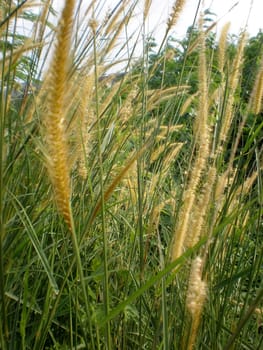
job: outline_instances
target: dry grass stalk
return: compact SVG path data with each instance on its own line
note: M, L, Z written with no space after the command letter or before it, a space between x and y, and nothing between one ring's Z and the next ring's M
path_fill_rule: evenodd
M128 95L123 104L120 108L119 115L119 123L123 126L128 124L134 114L134 100L138 94L139 89L138 88L137 84L135 82L135 87L129 91Z
M73 25L73 19L75 0L68 0L65 5L59 25L58 35L50 71L48 78L50 89L47 100L47 114L44 119L46 142L48 158L48 168L54 191L58 209L62 215L69 228L72 230L73 226L72 221L70 201L71 192L70 179L70 169L68 159L68 151L67 142L65 134L65 130L64 99L66 91L66 86L69 62L69 55L71 44L71 37Z
M202 40L200 36L198 36L189 47L187 51L187 54L190 55L200 44L200 43ZM206 30L205 30L203 34L206 36L204 37L208 36L208 35L217 24L217 22L212 23ZM200 27L201 29L201 26Z
M35 96L34 97L34 103L30 104L25 117L25 124L30 123L34 117L35 113L39 110L41 115L46 115L47 113L47 104L42 102L47 100L47 98L49 91L49 82L47 78L43 80L40 90L36 92Z
M33 43L31 39L27 39L25 43L16 49L14 50L9 54L5 56L4 61L4 71L8 71L10 66L15 66L15 65L22 56L23 54L36 48L38 48L42 47L43 44L41 43ZM3 59L0 59L0 64L1 68L0 69L2 70L3 63Z
M37 2L33 0L29 0L22 4L18 4L13 1L12 0L10 5L10 1L6 1L6 5L5 1L1 1L0 4L0 21L4 21L6 22L1 24L0 33L6 29L6 27L12 25L12 21L21 15L25 9L29 9L33 7L39 7L39 2ZM9 19L6 21L4 20Z
M232 73L229 80L229 87L231 92L236 90L237 86L239 82L243 60L245 44L246 44L247 34L246 32L242 32L240 39L239 45L238 46L238 50L234 61Z
M165 173L169 170L172 163L173 162L174 162L176 158L179 154L181 150L184 145L184 143L180 142L176 142L178 143L173 143L169 146L172 148L165 157L163 161L163 165L162 174L163 172Z
M251 175L252 176L247 177L243 184L238 187L235 194L237 195L235 196L245 195L249 193L250 192L253 185L257 179L258 177L258 171L254 171Z
M89 3L88 7L87 8L84 13L83 17L86 18L90 17L89 16L90 11L91 12L94 13L94 8L96 8L97 3L96 5L97 0L91 0Z
M192 262L191 270L189 280L189 282L186 299L186 306L188 310L191 315L192 320L190 333L190 337L188 341L188 345L187 350L190 350L194 348L196 340L198 330L201 319L203 308L204 303L207 296L207 284L202 278L203 263L204 263L202 258L198 256Z
M151 6L152 0L145 0L144 3L144 9L143 13L144 21L147 17Z
M104 197L105 202L107 201L115 189L118 184L124 179L126 175L129 170L133 165L144 153L148 148L149 146L149 142L148 142L138 151L132 156L126 165L127 166L124 166L120 172L115 178L105 192ZM101 208L102 204L101 198L97 204L93 212L91 219L91 223L93 222Z
M117 82L117 83L113 85L109 92L103 101L102 100L99 106L99 116L102 116L110 106L112 102L120 87L121 82Z
M88 174L87 167L87 162L88 156L90 153L90 144L88 128L87 123L86 124L83 120L79 122L81 123L79 130L81 131L81 136L80 134L79 140L82 141L79 147L78 152L79 150L78 169L79 175L84 179L86 179Z
M158 229L158 224L159 226L161 212L167 203L169 204L170 199L167 200L153 207L149 221L149 224L148 233L152 233L153 231Z
M226 171L225 172L219 175L217 179L215 190L215 200L218 207L222 206L218 204L222 203L224 192L229 182L229 173L230 172Z
M177 131L183 128L184 125L182 124L178 124L174 125L168 125L170 126L162 125L160 127L160 135L164 135L166 136L170 133L176 131Z
M154 231L158 231L159 224L160 220L160 216L162 211L165 207L166 205L170 205L173 210L176 204L175 198L176 196L175 192L174 192L172 197L165 199L159 204L154 205L152 209L151 210L149 221L149 225L147 231L148 234L152 234Z
M104 56L108 54L114 47L116 43L116 42L120 35L122 31L126 24L126 20L125 19L121 19L116 25L116 29L114 34L107 47L106 48L105 52L103 52L102 56Z
M225 24L221 32L220 39L219 37L218 54L218 68L221 73L223 73L225 62L225 57L227 42L227 35L230 27L230 23L229 22Z
M181 129L183 125L173 125L169 126L161 125L159 128L159 133L155 137L155 141L158 143L156 148L153 151L150 156L150 164L154 163L163 153L166 153L162 159L162 168L160 172L164 177L171 164L179 153L184 143L176 142L178 143L171 143L167 142L167 137L172 133ZM146 133L146 136L149 137L154 133L154 128L151 127ZM159 144L158 141L165 141ZM153 123L149 123L150 126Z
M135 208L137 203L138 191L137 173L137 169L138 165L136 160L133 165L132 165L130 169L127 177L125 180L125 182L128 188L129 192L129 197L130 195L129 201L129 205L131 205Z
M116 29L117 23L118 22L121 15L127 6L128 6L129 0L124 0L119 8L114 14L110 21L105 25L107 25L105 31L103 35L106 36L107 36L113 33L111 32L114 31Z
M91 29L93 34L93 38L96 34L96 32L99 25L98 21L93 17L92 17L89 22L89 26Z
M159 145L156 150L152 153L150 159L150 163L152 163L156 161L160 156L167 148L167 146L164 142L164 144Z
M238 46L238 50L233 64L233 69L229 79L229 94L223 121L222 126L220 133L220 146L218 150L220 153L222 150L222 146L226 141L229 134L230 128L233 120L234 112L234 105L235 95L238 85L241 73L241 69L243 60L244 49L246 41L246 34L244 31L241 36L240 41Z
M188 234L185 243L186 247L193 247L199 240L207 231L207 224L208 216L212 202L212 196L217 173L216 169L213 165L209 170L207 175L207 179L202 189L202 192L198 198L193 208L193 214L189 228Z
M239 210L241 204L244 200L245 196L247 196L251 190L251 189L255 182L258 178L258 171L254 171L251 176L247 177L243 184L239 185L236 190L233 194L233 197L227 211L227 214L230 215L234 212ZM240 222L241 226L244 224L242 217ZM239 217L238 220L239 222Z
M157 89L153 92L151 91L147 92L151 94L151 95L148 101L147 107L147 111L150 111L156 108L158 108L161 103L170 100L176 96L176 95L185 93L189 86L179 86L174 87L165 89Z
M256 114L260 113L260 112L262 108L263 86L263 57L262 57L260 66L259 70L257 74L255 83L253 87L252 94L251 92L247 113L244 114L242 121L239 126L237 135L233 146L231 152L229 164L229 169L231 169L238 147L243 130L249 114L249 112Z
M188 186L184 193L179 216L179 221L174 233L174 237L171 252L171 257L172 261L179 257L183 252L184 247L189 228L190 221L193 215L194 205L198 196L198 187L200 183L202 174L206 168L208 159L210 154L210 137L211 139L210 130L208 124L208 100L207 77L206 70L207 72L205 52L205 38L203 33L202 36L200 53L199 58L199 105L195 128L195 134L197 153L195 161L192 169Z
M256 79L250 99L250 104L251 112L255 114L259 114L261 112L262 108L263 87L263 59L262 57L260 68L258 73Z
M1 2L0 7L0 22L2 22L5 18L5 13L3 4ZM0 34L2 30L0 28Z
M43 39L46 28L46 26L49 14L51 4L51 0L46 0L43 5L42 3L42 8L38 21L37 21L34 23L33 34L34 32L33 37L39 42L41 42Z
M171 14L170 15L167 21L167 27L166 32L169 32L172 27L175 26L178 20L185 5L186 1L187 0L176 0L172 8Z
M199 68L198 72L199 78L199 104L197 118L196 117L194 128L197 145L200 149L200 153L204 153L208 157L209 149L209 141L208 112L208 104L209 98L208 98L207 75L207 64L206 59L205 38L204 33L200 33L201 40L200 52L199 59Z
M95 122L95 114L92 108L92 103L94 80L94 74L87 74L80 82L76 81L76 84L81 86L78 92L78 96L76 96L77 106L74 118L74 121L71 125L70 129L73 135L75 142L76 146L76 150L74 153L75 159L78 163L78 171L80 176L85 180L87 176L87 160L91 150L91 146L93 137L93 133L91 131L92 126Z
M185 101L180 110L180 114L181 116L185 114L186 113L188 109L191 105L196 99L196 96L197 98L199 92L197 92L193 94L188 97Z

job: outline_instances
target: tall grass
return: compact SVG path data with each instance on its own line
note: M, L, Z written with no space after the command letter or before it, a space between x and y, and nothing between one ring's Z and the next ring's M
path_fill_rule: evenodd
M183 66L181 75L194 71L199 76L196 92L181 79L181 83L167 88L163 78L159 89L150 89L150 83L160 66L165 67L173 57L167 53L149 67L149 47L147 40L147 17L150 13L151 1L144 1L141 30L131 34L129 24L138 9L138 1L120 2L102 18L101 1L76 2L68 0L55 29L52 25L53 17L52 1L42 1L39 15L29 15L30 2L0 2L0 33L1 37L0 142L0 349L226 349L260 349L263 343L262 332L262 121L258 122L262 112L262 62L259 69L250 98L246 103L242 102L240 85L246 38L245 32L241 33L236 50L228 51L227 27L223 28L218 50L208 51L206 38L209 33L200 18L198 33L185 53L198 53L191 67ZM160 52L164 49L171 29L176 23L186 2L178 0L173 6ZM21 18L33 21L31 36L20 36ZM248 118L254 120L244 138ZM208 53L218 56L216 70L213 65L214 59ZM194 118L190 122L185 119L189 110ZM139 47L142 59L134 63ZM121 63L122 74L113 73Z

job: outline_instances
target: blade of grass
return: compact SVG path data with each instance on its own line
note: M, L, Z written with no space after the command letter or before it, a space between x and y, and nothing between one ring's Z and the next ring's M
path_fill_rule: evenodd
M232 346L242 330L248 320L249 320L253 313L256 307L259 305L263 298L263 287L258 293L256 297L250 306L246 314L241 319L238 323L236 329L230 338L223 350L229 350L233 347Z
M144 284L140 287L130 296L125 300L118 305L111 311L107 317L98 317L99 324L103 326L107 322L117 316L130 304L131 304L151 287L158 282L164 277L171 272L176 270L177 273L183 265L184 262L196 251L206 243L207 239L208 238L204 238L198 242L194 247L189 249L177 259L170 263L162 270L152 277Z
M17 214L19 217L24 226L32 244L33 245L38 256L46 273L52 288L55 294L58 294L59 290L59 288L56 281L54 277L50 266L46 255L42 248L32 223L26 212L26 211L22 204L19 200L14 194L9 191L9 195L11 196L13 205L16 208Z
M99 111L99 102L98 79L98 65L96 33L96 27L91 25L93 36L93 42L94 62L95 68L94 72L95 78L95 90L96 108L97 126L98 148L99 170L100 193L101 215L101 220L103 239L103 253L104 275L104 295L105 315L107 316L109 312L109 284L108 261L108 240L106 230L106 220L105 205L104 182L103 180L104 176L104 171L102 155L102 146L101 123L101 119ZM112 346L110 322L106 322L106 346L107 350L111 350ZM97 21L93 18L94 25Z

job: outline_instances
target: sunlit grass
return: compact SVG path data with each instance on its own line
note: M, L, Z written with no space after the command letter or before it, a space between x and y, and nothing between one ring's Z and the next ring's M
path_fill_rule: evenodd
M130 47L127 26L136 9L136 0L120 4L102 20L100 2L79 3L69 0L55 29L49 23L52 13L52 1L41 2L41 14L32 17L32 38L21 38L16 25L21 16L28 17L28 4L1 4L0 177L0 349L19 349L260 349L262 345L262 140L262 59L258 56L258 70L255 74L254 85L247 100L243 99L241 81L247 36L242 32L235 47L228 43L226 26L219 40L219 47L209 47L210 30L204 29L203 17L189 35L183 56L177 56L169 45L169 34L184 6L184 1L177 1L167 22L167 31L155 59L145 31L151 1L145 1L141 30L136 34L144 39ZM175 61L181 70L167 82L166 72ZM141 45L141 59L135 58L136 44ZM119 40L124 34L125 39L120 50ZM121 64L121 73L113 68Z

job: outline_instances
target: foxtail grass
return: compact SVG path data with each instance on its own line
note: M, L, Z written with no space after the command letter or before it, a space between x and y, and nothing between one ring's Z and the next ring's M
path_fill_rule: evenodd
M70 59L71 36L73 27L74 5L74 1L67 1L63 11L59 27L59 32L55 51L51 69L48 76L50 89L47 99L47 114L44 119L47 154L48 168L52 183L58 208L70 230L73 229L70 201L71 194L69 158L67 147L67 142L65 132L65 106L64 98L66 90L67 77L69 69Z
M245 88L242 76L245 71L250 40L242 31L238 43L230 42L228 25L224 27L218 42L213 31L217 22L202 18L198 27L191 28L178 47L169 37L182 15L186 1L174 1L159 48L153 47L147 21L152 17L152 1L144 1L137 31L129 31L139 8L137 1L118 2L115 7L106 11L100 1L78 2L67 0L55 28L53 1L42 2L39 13L28 14L30 2L1 4L0 33L2 49L1 59L0 124L0 343L1 349L144 349L259 349L262 344L259 324L262 311L262 124L259 119L262 109L262 58L258 57L253 83ZM19 31L21 16L32 20L32 33L22 38Z

